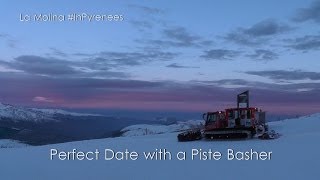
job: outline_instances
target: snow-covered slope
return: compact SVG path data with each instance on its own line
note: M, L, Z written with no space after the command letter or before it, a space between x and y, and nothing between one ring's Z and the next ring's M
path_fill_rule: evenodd
M45 146L7 149L0 149L0 175L1 179L8 179L15 180L19 179L48 180L54 180L58 179L62 180L73 179L81 180L94 179L108 179L127 180L125 179L180 180L221 179L226 180L243 179L248 180L252 179L265 180L275 179L278 180L286 179L297 180L305 179L312 180L318 180L320 176L319 166L320 164L319 144L320 134L320 114L316 114L311 116L294 119L290 119L278 122L270 123L270 127L282 134L281 138L273 140L258 140L258 139L235 141L199 141L179 143L176 138L177 132L146 136L122 137L58 144ZM63 151L71 151L74 149L85 152L98 150L100 153L100 160L58 160L55 156L54 160L50 160L50 149L54 148ZM263 151L272 152L271 160L227 160L227 149L232 149L240 152L253 150L259 152ZM139 160L104 160L104 150L108 148L117 151L137 151L139 155ZM222 152L222 158L219 160L200 160L198 155L193 161L191 158L191 152L193 148L203 152L209 150ZM145 160L143 156L143 152L154 151L158 150L164 148L173 154L172 160ZM175 154L180 151L186 152L187 160L180 161L175 158Z
M53 117L56 115L62 115L81 116L99 116L101 115L93 114L85 114L70 112L58 109L46 109L28 108L13 106L14 105L0 103L0 121L2 117L3 118L9 118L15 121L32 121L36 122L51 121L55 121L57 120Z
M13 140L7 139L0 139L0 148L16 148L25 147L29 145Z
M154 125L142 124L129 126L121 130L122 134L122 136L137 136L146 135L159 134L168 133L177 132L185 130L199 127L200 128L204 123L204 121L202 120L190 120L188 121L181 121L174 124L168 125Z
M269 125L275 130L282 133L283 135L288 136L294 135L297 136L301 136L305 134L318 133L320 132L320 113L310 115L292 119L287 119L280 121L270 122ZM319 149L320 147L320 142L319 144Z

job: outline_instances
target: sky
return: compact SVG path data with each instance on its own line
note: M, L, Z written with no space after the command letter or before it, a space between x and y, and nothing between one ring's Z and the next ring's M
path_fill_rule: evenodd
M0 9L1 26L0 31L0 102L24 106L89 109L115 109L156 111L202 112L220 110L235 106L236 95L245 90L250 90L251 105L275 114L308 114L320 111L320 52L320 0L284 0L280 2L275 0L261 1L252 0L236 1L227 0L223 1L208 0L204 1L171 1L167 0L157 1L106 1L102 0L92 1L38 1L34 0L24 1L2 1ZM33 21L34 15L55 15L84 14L122 16L123 20L94 20L90 22L86 19L75 21ZM30 16L29 22L20 18Z

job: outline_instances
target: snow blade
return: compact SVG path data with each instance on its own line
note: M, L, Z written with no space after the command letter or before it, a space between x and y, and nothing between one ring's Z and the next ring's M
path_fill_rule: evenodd
M276 139L280 137L280 134L275 132L273 129L272 131L263 133L263 134L257 137L260 139L265 140Z
M195 129L197 130L189 130L185 132L178 134L178 136L177 137L179 142L192 141L198 140L202 139L202 134L200 129Z

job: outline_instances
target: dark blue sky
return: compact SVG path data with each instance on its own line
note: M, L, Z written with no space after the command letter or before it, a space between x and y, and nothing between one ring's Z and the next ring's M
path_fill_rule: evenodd
M226 108L235 104L234 98L237 93L247 89L251 91L253 104L275 113L310 113L320 111L320 65L319 61L320 37L320 1L278 1L274 0L262 1L230 1L100 1L4 1L0 8L1 25L0 34L0 102L31 106L52 107L135 109L144 110L203 111ZM67 15L72 13L95 15L111 14L123 16L124 21L66 22L21 22L18 16L41 14Z

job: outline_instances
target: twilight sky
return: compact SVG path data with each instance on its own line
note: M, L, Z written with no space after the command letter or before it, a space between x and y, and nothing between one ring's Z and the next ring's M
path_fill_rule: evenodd
M167 0L151 1L107 1L103 0L91 1L20 1L12 0L3 2L0 8L1 27L0 32L0 102L26 106L72 108L85 108L169 111L190 111L201 112L223 109L235 105L236 95L244 90L251 90L251 105L260 107L272 113L287 114L306 114L320 111L320 0L315 0L274 0L258 1L254 0L234 1L229 0L221 1L172 1ZM64 14L76 13L99 14L114 14L123 15L124 21L110 22L65 21L37 22L20 22L20 15L42 14Z

